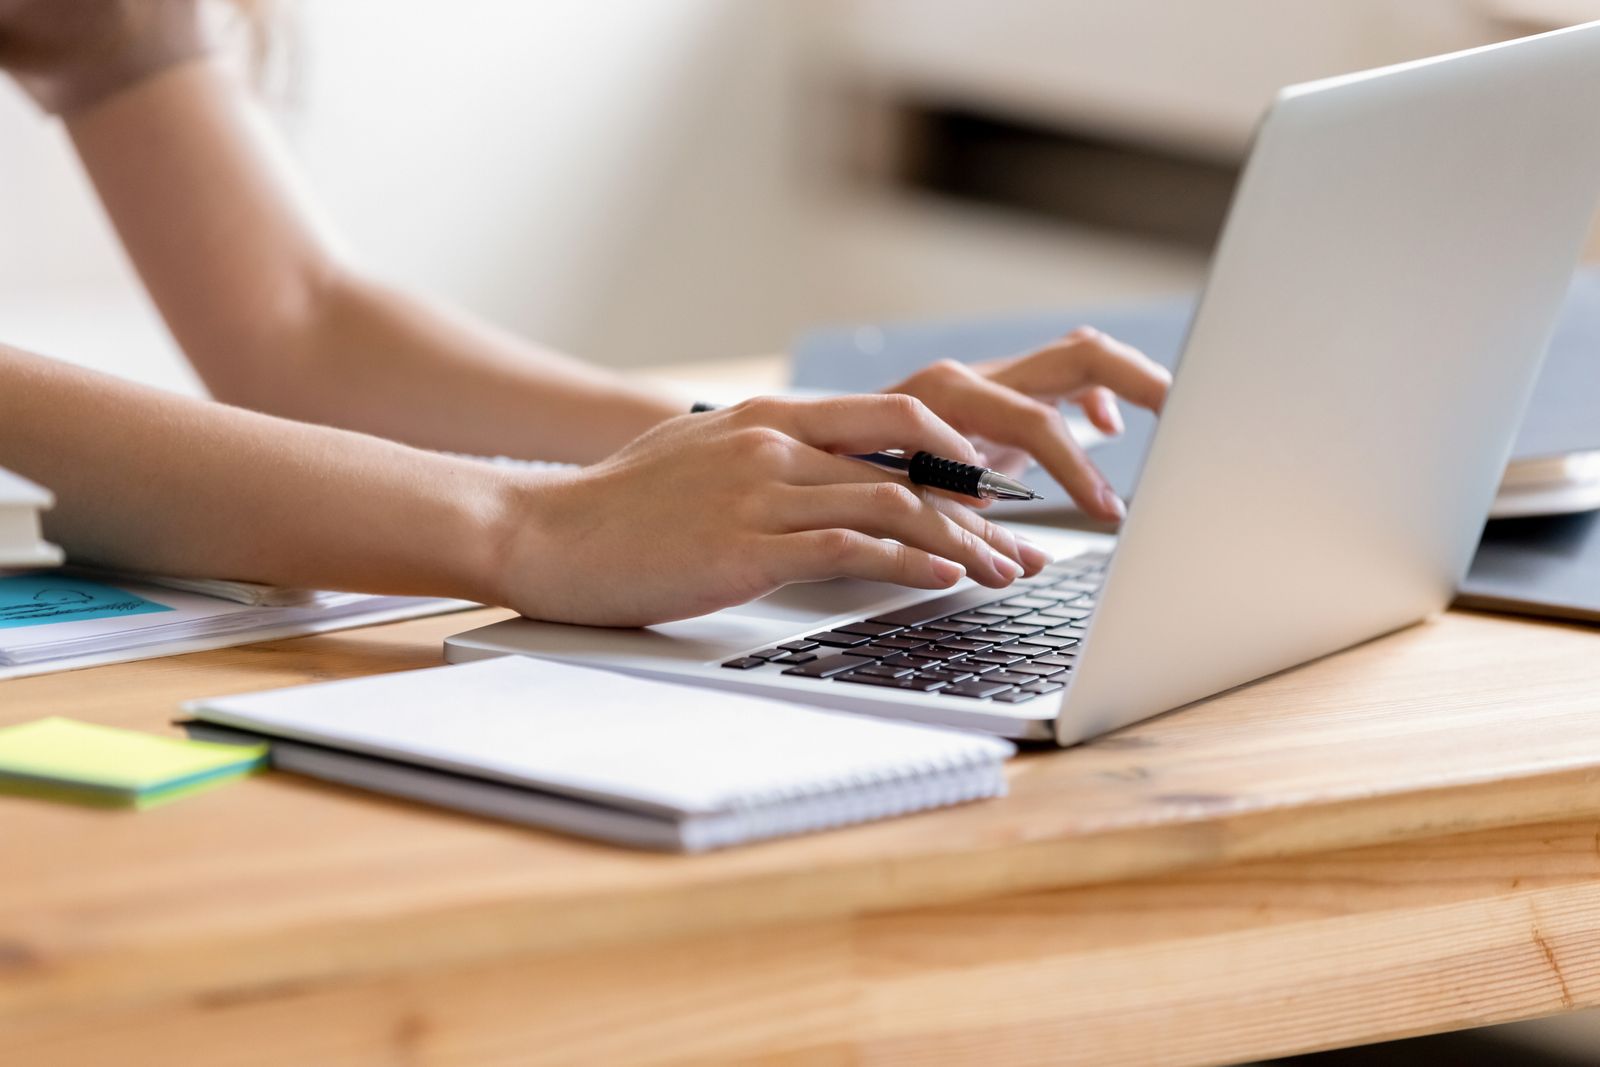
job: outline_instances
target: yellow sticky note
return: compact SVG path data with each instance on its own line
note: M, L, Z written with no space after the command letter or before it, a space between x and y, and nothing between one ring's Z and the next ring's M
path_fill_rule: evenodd
M101 805L149 806L251 773L265 765L266 745L240 746L173 738L53 717L0 729L0 790Z

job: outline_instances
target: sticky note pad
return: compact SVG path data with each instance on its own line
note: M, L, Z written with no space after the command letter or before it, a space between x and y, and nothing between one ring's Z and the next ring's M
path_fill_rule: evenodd
M0 729L0 791L103 806L149 807L253 773L266 765L267 746L246 746L190 741L53 717Z
M171 611L170 607L149 600L112 585L52 572L37 573L0 578L0 629L129 616Z

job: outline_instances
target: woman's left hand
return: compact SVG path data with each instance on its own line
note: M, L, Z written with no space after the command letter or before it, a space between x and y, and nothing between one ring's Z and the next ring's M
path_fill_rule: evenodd
M1138 350L1086 326L1069 333L1059 341L1024 355L967 365L949 359L934 363L885 391L913 395L956 430L973 439L986 454L990 466L1003 469L1025 455L1035 458L1087 514L1109 521L1118 521L1126 514L1123 503L1070 434L1058 405L1063 400L1079 406L1094 427L1111 436L1123 431L1117 396L1159 414L1171 383L1171 373Z

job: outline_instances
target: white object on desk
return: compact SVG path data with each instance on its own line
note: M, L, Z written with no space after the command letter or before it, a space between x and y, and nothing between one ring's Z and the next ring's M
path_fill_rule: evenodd
M42 539L40 513L54 506L54 498L49 491L0 467L0 568L49 566L60 562L62 557L59 549Z
M325 779L631 845L695 851L861 822L1004 793L1003 763L1015 747L995 738L842 714L521 657L190 702L184 709L207 722L287 741L274 750L275 765Z
M1573 514L1600 509L1600 450L1534 459L1515 461L1508 465L1490 513L1490 519Z

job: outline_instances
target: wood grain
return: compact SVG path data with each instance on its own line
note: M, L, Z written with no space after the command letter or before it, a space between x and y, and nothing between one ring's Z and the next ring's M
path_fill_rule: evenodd
M53 1011L0 1023L7 1061L49 1067L116 1062L135 1067L190 1063L302 1063L330 1067L562 1064L702 1064L733 1063L1202 1065L1545 1014L1600 1003L1600 828L1593 820L1501 830L1101 886L521 958L495 959L442 968L420 959L380 975L201 993L161 1003L82 1012Z
M630 853L272 775L137 816L14 800L0 804L7 877L0 884L0 1019L96 1004L106 1009L328 981L371 981L399 973L724 936L754 929L845 921L862 915L1164 874L1178 870L1600 813L1600 689L1594 681L1600 634L1581 628L1456 613L1067 752L1033 753L1012 766L1013 796L991 803L695 859ZM53 713L161 730L183 698L438 663L442 636L500 616L487 612L0 684L0 722Z

